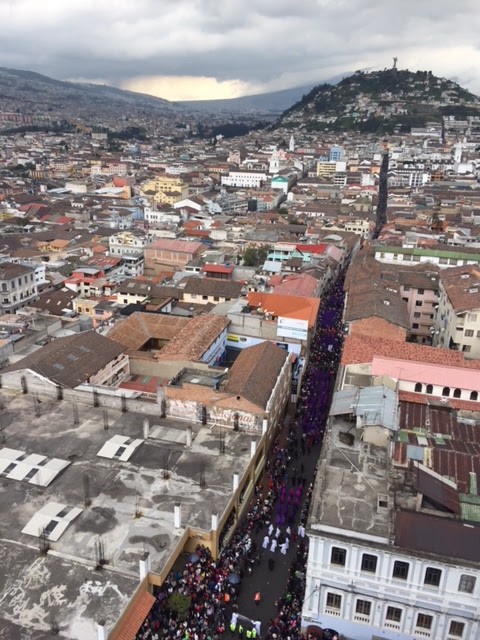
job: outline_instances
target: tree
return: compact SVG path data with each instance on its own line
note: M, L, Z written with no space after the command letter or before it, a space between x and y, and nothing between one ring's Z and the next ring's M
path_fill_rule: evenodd
M246 248L243 255L244 266L257 266L258 262L258 256L257 249L252 246Z
M182 594L178 592L174 592L168 599L168 606L171 611L175 612L180 619L185 619L191 605L191 597Z
M259 247L250 246L246 248L243 255L244 266L255 266L262 265L265 261L271 249L269 245L263 245Z

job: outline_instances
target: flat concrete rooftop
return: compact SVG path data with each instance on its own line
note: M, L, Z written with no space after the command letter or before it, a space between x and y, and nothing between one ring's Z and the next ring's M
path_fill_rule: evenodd
M353 531L360 537L373 536L387 540L390 534L390 516L393 506L393 500L389 492L388 462L389 458L388 448L371 443L364 442L362 438L363 430L356 428L352 422L336 417L326 433L310 508L309 525L312 529L335 533L340 536L344 530L346 537ZM344 434L348 434L352 438L347 445Z
M218 431L196 424L150 416L150 437L138 446L126 462L118 458L126 448L111 444L105 448L117 453L115 459L96 455L113 436L123 436L127 443L143 439L144 415L77 404L78 424L74 424L74 407L65 401L41 398L36 410L34 396L0 390L0 461L11 450L59 459L70 463L45 487L28 481L48 478L42 467L33 479L30 473L22 480L5 477L22 469L0 464L0 617L0 639L24 638L45 638L54 619L58 620L61 638L84 640L96 637L96 622L103 617L109 633L139 584L139 561L145 550L150 551L152 572L160 574L188 526L210 531L212 513L222 516L233 493L232 477L235 472L242 478L250 460L250 437L241 432L225 431L225 453L220 453ZM55 517L59 519L71 508L81 509L79 515L70 522L56 540L51 540L48 555L41 555L36 513L42 509L52 510L52 503L66 507ZM107 563L103 571L95 571L98 540L103 543ZM174 505L181 503L181 528L174 528ZM84 478L89 478L91 506L85 507ZM186 447L186 426L192 426L192 446ZM33 517L29 533L21 533ZM166 466L170 472L167 479L162 472ZM200 486L202 476L207 486ZM54 527L53 536L60 530Z

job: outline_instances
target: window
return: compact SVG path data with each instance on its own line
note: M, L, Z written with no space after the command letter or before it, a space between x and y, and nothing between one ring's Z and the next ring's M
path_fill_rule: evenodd
M326 606L327 608L336 609L341 609L341 603L342 599L341 595L336 594L328 592L327 591Z
M404 288L404 292L410 291L410 285L404 285L403 290Z
M459 591L467 593L473 593L475 587L476 579L475 577L470 575L462 574L460 578L458 589Z
M456 388L454 391L453 396L455 398L461 398L461 389Z
M362 556L361 569L363 571L374 573L376 572L377 562L377 556L369 554L364 553Z
M191 294L191 298L192 300L197 298L197 294Z
M467 317L467 321L470 322L476 322L477 320L477 314L468 314Z
M414 314L414 318L419 318L421 317L421 313L419 312L415 312Z
M128 304L128 299L124 298L123 301L124 304Z
M433 617L429 615L419 613L417 617L417 621L416 624L417 628L426 629L430 630L432 626L433 621Z
M402 297L402 300L406 302L408 302L408 298L406 297Z
M423 301L416 301L415 306L417 307L421 307L423 303L421 302Z
M470 394L470 400L475 401L479 400L478 399L478 392L476 391L472 391Z
M424 584L432 586L439 586L441 577L442 571L436 568L427 567L424 580Z
M474 335L474 331L470 329L466 329L464 333L464 336L467 337L473 337Z
M423 288L419 288L418 290L418 294L421 295L425 294L424 293L424 289Z
M415 386L414 391L421 394L423 387L422 383L416 383Z
M402 615L402 610L399 608L388 606L390 607L387 607L386 617L385 615L386 620L392 621L395 622L400 623Z
M418 329L419 327L419 323L413 323L412 325L412 329Z
M428 394L432 394L433 392L433 385L429 384L426 387L426 393Z
M346 560L346 550L341 548L336 547L332 547L331 558L331 563L334 564L338 565L345 566Z
M409 570L409 563L401 561L395 561L393 571L393 578L405 580L407 579Z
M359 598L356 602L356 613L367 616L370 616L371 610L371 601L364 600L360 599Z
M442 391L442 396L447 396L447 398L450 394L450 388L448 387L444 387Z
M440 258L439 263L442 264L447 264L448 260L445 258Z
M206 295L202 295L202 300L208 300L208 296Z
M449 635L459 637L463 637L464 627L465 629L465 624L461 622L453 621L451 621L449 631Z
M462 350L464 352L470 352L471 350L471 345L463 345Z
M416 262L420 262L420 256L418 255L413 255L412 258L412 260Z

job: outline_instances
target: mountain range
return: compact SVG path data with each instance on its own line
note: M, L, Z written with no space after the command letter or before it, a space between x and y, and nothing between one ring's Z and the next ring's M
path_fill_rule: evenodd
M157 111L167 113L175 109L175 105L163 99L148 95L131 92L104 85L60 81L35 72L0 67L0 112L19 112L29 114L49 113L53 116L61 116L67 118L74 116L87 119L100 118L108 114L112 116L125 114L126 109L134 113Z
M120 89L105 85L62 81L31 71L0 67L0 112L30 114L49 114L51 118L76 119L98 123L104 118L149 115L153 114L169 116L176 115L180 116L190 113L206 114L255 116L262 115L277 117L286 109L311 90L313 85L231 99L173 102L153 96Z
M425 126L427 122L440 121L444 115L455 115L461 117L480 114L480 99L453 81L433 75L431 71L415 71L388 69L367 72L359 71L346 77L338 77L314 87L308 86L226 100L171 102L154 96L132 92L104 85L59 81L34 72L0 67L0 112L33 115L33 124L57 120L78 121L99 126L127 120L140 122L154 118L177 119L184 120L190 116L202 118L212 114L226 120L240 117L270 120L277 118L273 127L301 128L312 130L346 131L351 130L379 134Z

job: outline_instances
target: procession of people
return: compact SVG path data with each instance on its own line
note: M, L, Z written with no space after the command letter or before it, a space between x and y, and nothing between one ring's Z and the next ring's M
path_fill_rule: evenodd
M219 640L232 634L239 637L296 640L308 640L308 636L301 633L301 614L305 590L305 575L308 552L308 537L305 530L313 489L314 473L327 421L330 403L342 348L343 272L335 283L324 295L321 301L315 333L311 341L309 357L299 392L294 420L279 431L271 446L266 463L264 476L255 487L252 503L244 519L236 524L234 515L229 518L219 538L221 553L217 561L213 560L208 549L199 545L182 570L172 571L155 593L156 601L137 635L137 640ZM238 600L242 582L249 578L255 581L254 603L257 617L262 618L262 603L269 597L259 576L264 558L269 570L275 572L279 562L290 562L285 594L276 602L278 614L264 622L264 632L261 636L261 621L247 618L238 613ZM175 592L184 597L189 609L182 614L172 608L170 598ZM223 546L232 528L236 527L229 543Z

